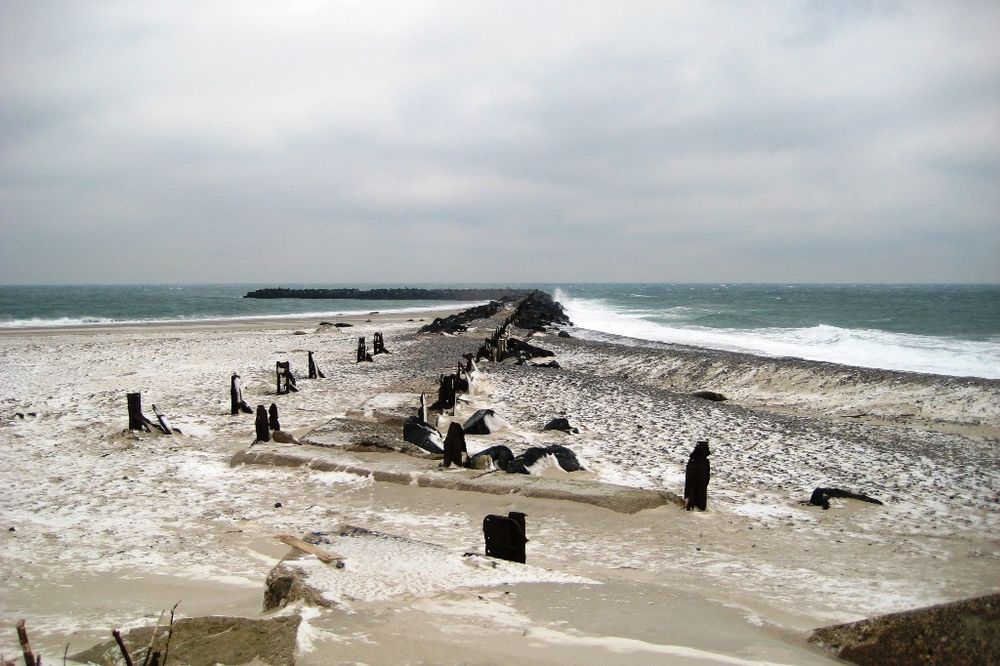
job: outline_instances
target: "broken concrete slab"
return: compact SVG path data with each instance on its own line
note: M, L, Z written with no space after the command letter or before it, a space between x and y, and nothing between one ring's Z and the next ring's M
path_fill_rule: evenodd
M1000 664L1000 593L986 596L879 616L855 622L816 629L809 636L809 641L830 648L838 658L857 664Z
M211 666L215 664L236 665L254 663L263 663L275 666L292 666L294 662L297 634L302 617L296 613L285 616L266 619L215 616L209 617L183 618L175 621L169 645L169 661L172 666ZM68 657L77 662L99 664L118 664L122 657L118 646L113 639ZM121 636L135 664L142 663L154 631L154 626L131 629ZM160 627L161 634L166 627Z
M683 499L667 490L650 490L604 483L586 479L540 477L529 475L512 475L460 468L438 469L437 463L393 452L375 453L340 451L336 449L308 446L291 448L268 444L257 444L250 448L236 453L230 460L230 466L245 464L290 467L300 466L321 471L338 471L369 477L376 481L445 489L478 492L500 495L514 494L524 497L563 500L590 504L621 513L632 513L671 504L683 506Z
M458 551L436 544L354 526L346 525L324 532L314 532L305 536L305 540L343 555L342 567L324 563L315 557L296 550L289 552L268 575L264 610L279 608L294 602L323 607L339 607L355 603L378 602L399 598L426 598L439 594L449 593L458 588L481 588L522 583L559 583L598 584L591 579L534 566L490 558L480 553Z

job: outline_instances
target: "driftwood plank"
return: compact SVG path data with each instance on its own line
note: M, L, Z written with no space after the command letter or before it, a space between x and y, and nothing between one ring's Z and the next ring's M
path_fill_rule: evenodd
M336 561L345 559L344 557L330 552L314 544L312 544L292 535L282 534L274 536L280 541L302 552L314 555L323 562L328 564Z

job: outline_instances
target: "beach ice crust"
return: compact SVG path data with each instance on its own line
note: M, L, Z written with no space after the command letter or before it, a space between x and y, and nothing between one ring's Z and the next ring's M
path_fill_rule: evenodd
M950 433L783 415L694 399L670 389L670 352L546 336L537 342L557 352L562 371L485 362L466 411L490 407L510 425L499 434L469 440L470 451L503 441L518 452L530 445L564 444L576 452L589 471L572 475L679 492L685 462L695 439L708 436L714 450L708 513L694 514L667 507L626 516L571 503L377 484L367 477L282 467L227 467L229 455L246 447L253 436L253 417L229 415L228 374L239 371L248 401L279 406L283 427L299 436L348 412L393 410L430 387L425 379L449 371L482 331L452 338L406 334L381 325L394 356L369 364L352 363L357 337L374 329L293 336L290 330L116 331L82 335L0 336L0 415L34 411L38 415L0 426L0 449L6 453L0 480L0 620L12 624L28 610L43 646L62 651L58 629L107 627L150 611L140 599L104 604L96 594L66 611L45 602L93 577L94 581L148 582L150 575L200 580L209 588L253 592L251 609L260 607L256 589L287 550L273 534L304 534L323 525L349 523L440 546L450 559L482 547L482 515L528 510L528 560L540 570L601 581L622 577L646 584L687 589L747 608L747 613L800 629L999 589L996 441ZM157 403L185 435L127 434L124 393L141 389L147 412ZM303 392L286 396L274 395L274 360L290 359L302 375L307 349L313 349L327 380L302 380ZM888 501L884 508L836 500L829 511L799 505L817 485L844 486ZM996 403L982 387L946 388L936 390L987 420ZM576 437L540 428L554 416L565 416L582 431ZM395 594L410 598L390 581L388 589L358 589L358 599ZM496 583L498 570L476 571L462 564L462 573ZM375 405L364 411L366 400L381 394L398 397ZM438 579L422 578L419 587L434 595Z
M713 454L711 495L767 499L777 506L791 506L808 498L815 487L840 487L871 495L887 503L868 522L898 532L934 532L944 535L971 529L988 533L1000 530L1000 458L995 441L974 439L950 434L829 421L763 412L751 412L739 406L679 395L643 382L643 377L625 373L629 381L574 371L576 357L568 348L558 355L566 372L542 374L520 366L498 365L491 371L504 374L504 381L496 381L494 400L506 414L518 416L517 428L535 429L553 414L567 414L582 432L580 437L563 439L588 460L592 471L607 482L657 488L680 484L686 459L697 439L710 439ZM605 367L614 367L621 353L655 376L656 356L637 349L600 352L589 348L587 365L595 365L594 354L606 353Z
M532 565L507 562L475 554L466 555L438 545L371 532L328 536L322 545L344 558L344 568L338 568L325 564L314 557L286 560L285 564L299 569L306 574L308 585L318 591L327 601L342 605L358 602L383 601L398 597L428 597L459 588L475 588L534 582L593 584L597 582L581 576L546 570Z

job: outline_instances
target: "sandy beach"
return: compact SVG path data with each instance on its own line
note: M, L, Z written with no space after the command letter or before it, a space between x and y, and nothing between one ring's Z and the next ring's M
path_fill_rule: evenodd
M534 333L530 343L553 351L560 368L483 362L455 414L437 421L439 431L483 408L493 409L505 425L499 433L468 437L469 453L503 442L516 452L532 445L563 444L576 452L586 471L569 474L549 465L543 474L682 493L686 459L697 439L710 440L712 472L707 512L687 512L672 504L628 514L578 502L379 482L368 476L298 467L229 464L254 438L254 416L229 414L229 377L238 372L251 405L277 403L284 429L305 440L339 418L376 422L386 414L415 413L420 392L436 392L437 378L478 348L497 322L485 319L456 337L416 332L437 313L343 317L352 327L321 326L317 319L1 331L0 336L0 628L0 652L9 657L19 653L14 624L26 618L33 646L48 663L108 638L110 629L147 625L180 600L177 614L261 617L265 578L289 549L273 535L332 531L345 524L399 536L392 548L346 551L346 568L329 584L337 596L331 609L294 604L277 613L300 613L297 664L379 664L836 663L805 637L814 627L1000 591L1000 381L891 372L651 344L566 328L572 337ZM483 552L482 517L512 511L527 514L527 564L484 568L451 566L467 552ZM125 393L141 391L147 414L155 403L184 434L128 432ZM310 350L327 378L299 380L299 393L275 395L275 362L287 360L302 378ZM877 497L884 506L835 498L829 511L803 503L815 487L843 488ZM357 338L382 331L391 354L355 364ZM580 429L575 435L541 429L558 416ZM718 391L729 399L717 403L689 395L698 390ZM286 445L299 456L314 447Z

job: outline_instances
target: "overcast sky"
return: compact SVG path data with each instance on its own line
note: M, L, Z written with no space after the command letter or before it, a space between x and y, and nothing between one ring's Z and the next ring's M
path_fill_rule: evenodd
M857 282L1000 282L1000 2L670 2L250 2L53 2L0 0L0 283L127 282L730 281Z

